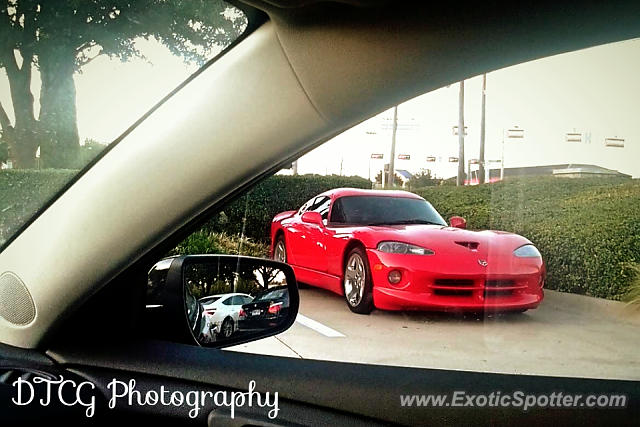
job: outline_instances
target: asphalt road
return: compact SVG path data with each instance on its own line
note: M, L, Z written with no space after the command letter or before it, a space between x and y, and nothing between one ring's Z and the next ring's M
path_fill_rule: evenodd
M403 366L524 374L640 380L640 314L631 311L622 303L546 290L545 299L538 309L519 314L507 314L484 317L437 313L397 312L374 311L371 315L357 315L349 311L343 298L322 289L301 289L301 305L299 318L289 330L277 336L230 348L239 351L314 359Z

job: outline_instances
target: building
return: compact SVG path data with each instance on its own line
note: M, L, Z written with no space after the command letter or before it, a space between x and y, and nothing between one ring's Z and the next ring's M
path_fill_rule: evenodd
M402 169L396 169L395 172L402 180L402 186L405 187L407 183L413 176L411 173L406 170Z
M556 165L504 168L504 178L532 176L553 176L574 178L593 177L603 177L631 178L631 175L625 174L615 170L609 169L594 165L580 164L554 164ZM500 179L501 169L491 169L489 176L491 180Z

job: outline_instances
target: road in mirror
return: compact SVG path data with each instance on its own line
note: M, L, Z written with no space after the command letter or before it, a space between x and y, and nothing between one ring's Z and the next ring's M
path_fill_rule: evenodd
M188 264L183 269L186 311L192 331L201 345L218 345L226 341L239 341L243 338L277 329L287 321L289 309L289 294L286 275L283 270L275 266L256 263L243 263L233 258L228 260L217 258Z

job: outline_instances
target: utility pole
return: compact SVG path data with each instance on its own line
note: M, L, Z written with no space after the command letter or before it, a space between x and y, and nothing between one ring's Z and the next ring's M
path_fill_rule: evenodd
M392 138L391 153L389 165L389 169L388 186L392 188L394 184L395 164L394 166L395 154L396 141L397 125L397 111L398 105L394 106L394 111L392 131Z
M465 164L464 155L464 96L464 80L460 81L459 98L459 116L458 129L459 143L458 166L458 171L456 185L460 186L464 185Z
M503 127L502 132L502 145L501 164L500 177L500 181L503 181L504 179L504 159L505 139L505 131Z
M484 75L483 73L482 88L481 118L480 131L480 144L479 165L479 169L478 174L479 184L485 184L485 108L486 86L486 72Z
M293 175L298 175L298 160L296 160L292 163L292 167Z

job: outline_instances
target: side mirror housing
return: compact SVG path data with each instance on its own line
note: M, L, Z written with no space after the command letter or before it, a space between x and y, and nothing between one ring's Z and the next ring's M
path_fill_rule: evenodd
M249 257L221 255L188 255L164 259L155 264L148 274L147 299L145 317L145 330L149 331L153 338L219 348L249 342L286 331L294 322L299 308L299 298L294 271L289 265L271 260Z
M324 227L324 225L322 217L318 212L314 212L310 211L311 212L305 212L302 216L301 218L304 223L314 224L320 226L320 227Z
M462 217L458 216L452 216L450 219L450 226L456 228L465 229L467 228L467 224L466 220Z

